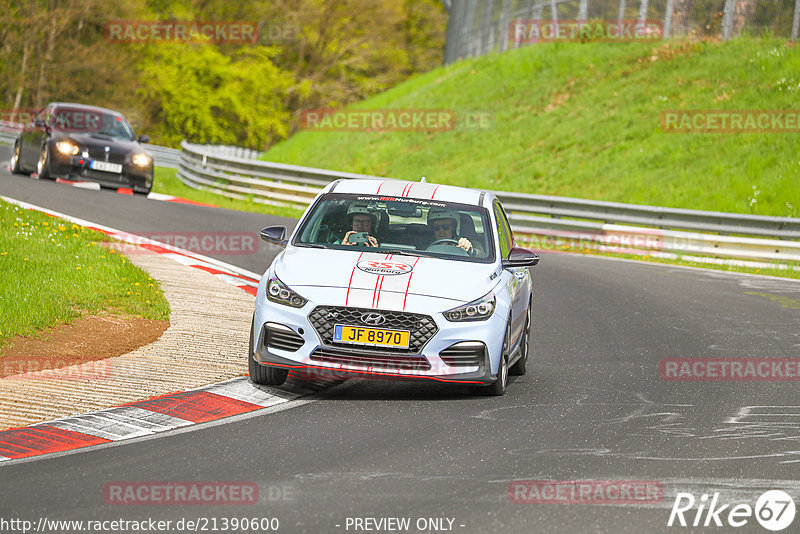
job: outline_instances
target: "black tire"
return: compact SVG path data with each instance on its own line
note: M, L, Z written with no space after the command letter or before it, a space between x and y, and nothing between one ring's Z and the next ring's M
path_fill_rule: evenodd
M503 396L506 391L508 379L508 352L511 332L510 330L511 326L510 319L509 319L504 340L501 358L496 381L490 385L481 387L478 390L481 394L491 396Z
M50 173L50 158L49 147L46 142L42 147L40 154L39 162L37 168L38 177L40 180L47 179L54 179Z
M510 375L520 376L525 375L527 371L526 367L529 351L529 340L531 321L531 308L530 305L526 311L526 317L524 329L520 343L519 349L521 353L520 357L514 365L509 370Z
M20 142L19 140L15 143L12 155L11 166L11 170L13 174L25 174L20 164L20 154L21 150L20 146Z
M253 383L261 385L278 386L283 384L286 380L288 376L288 370L263 365L254 360L253 335L254 330L252 322L251 327L249 344L248 357L249 371L250 379Z

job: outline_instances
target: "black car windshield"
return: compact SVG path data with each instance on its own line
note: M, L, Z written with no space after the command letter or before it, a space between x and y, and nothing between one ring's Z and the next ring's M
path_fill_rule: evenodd
M123 116L95 109L67 108L59 108L53 115L51 124L54 129L62 132L98 134L118 139L129 140L135 140L134 130Z
M477 206L429 200L367 195L341 194L327 194L317 201L299 229L293 244L318 248L426 256L485 263L493 263L495 256L493 236L487 209Z

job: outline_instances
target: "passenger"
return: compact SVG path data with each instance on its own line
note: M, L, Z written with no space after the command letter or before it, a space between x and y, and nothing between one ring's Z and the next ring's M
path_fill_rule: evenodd
M347 214L351 230L347 232L341 242L342 245L353 245L362 244L369 247L378 247L379 243L373 235L377 224L377 215L365 205L361 204L352 204L348 209ZM350 242L350 238L353 234L367 232L367 241L362 243L356 243Z

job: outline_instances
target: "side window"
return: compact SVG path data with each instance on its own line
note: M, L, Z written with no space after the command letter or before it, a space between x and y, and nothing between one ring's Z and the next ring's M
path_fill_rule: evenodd
M510 252L511 244L511 238L505 216L499 203L495 202L494 207L495 216L497 224L497 232L502 258L507 258Z
M502 216L502 224L504 224L509 241L510 247L516 246L516 241L513 234L513 230L512 230L506 214L502 206L498 203L499 210Z

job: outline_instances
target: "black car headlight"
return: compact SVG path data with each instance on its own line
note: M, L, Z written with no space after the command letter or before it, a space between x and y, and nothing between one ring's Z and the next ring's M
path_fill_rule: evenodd
M453 322L480 321L489 319L495 310L496 300L494 293L489 293L481 298L464 305L454 308L443 313L446 320Z
M270 278L266 286L266 296L270 301L296 308L302 308L308 301L284 284L274 273Z
M149 155L142 153L136 153L131 157L131 161L135 166L143 168L149 167L152 163L152 159Z
M63 140L56 143L56 148L58 152L64 155L77 155L80 150L77 144L71 141L67 140Z

